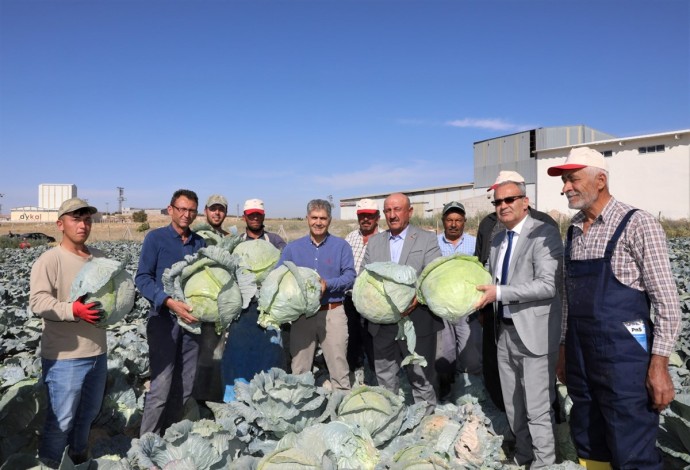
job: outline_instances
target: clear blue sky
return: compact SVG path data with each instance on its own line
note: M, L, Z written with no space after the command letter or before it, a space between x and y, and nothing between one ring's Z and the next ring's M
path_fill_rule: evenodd
M4 214L12 207L37 204L39 183L74 183L81 195L102 210L117 207L117 186L125 187L126 207L165 207L175 188L195 189L203 202L212 192L228 196L231 213L248 198L264 198L269 217L303 217L307 200L332 196L336 204L343 197L473 181L473 142L536 127L584 124L622 137L690 127L690 2L683 0L627 1L362 1L64 1L0 0L0 194Z

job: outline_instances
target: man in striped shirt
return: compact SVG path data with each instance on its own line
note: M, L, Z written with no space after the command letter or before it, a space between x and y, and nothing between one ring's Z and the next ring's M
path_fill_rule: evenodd
M362 366L365 355L370 368L374 372L372 336L367 331L366 321L357 311L352 300L352 292L348 291L345 296L344 305L347 317L349 337L347 354L347 358L351 373ZM380 216L380 211L375 201L370 199L362 199L357 203L356 210L359 228L349 233L345 238L346 242L352 247L356 272L359 274L367 243L370 237L380 232L379 224ZM365 382L375 382L375 378L365 375ZM376 383L367 383L372 386Z
M659 422L659 414L674 398L674 389L668 370L668 359L678 335L680 323L680 308L676 285L671 272L665 233L654 216L616 200L609 192L609 174L605 159L601 153L587 147L573 148L564 164L548 168L548 175L562 177L564 194L571 209L580 209L573 218L566 238L565 261L565 296L560 355L557 370L558 378L566 384L573 403L571 414L571 432L581 463L590 468L601 465L617 468L662 469L663 463L655 444ZM650 313L650 304L654 311L653 322Z

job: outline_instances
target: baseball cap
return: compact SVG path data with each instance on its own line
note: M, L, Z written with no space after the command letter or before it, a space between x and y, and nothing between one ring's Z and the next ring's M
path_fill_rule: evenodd
M495 190L499 185L506 182L523 183L525 182L524 178L518 173L514 171L510 171L504 170L505 171L500 171L493 185L488 188L487 191Z
M89 205L88 202L82 199L76 197L65 200L61 205L58 211L58 218L67 213L73 212L85 208L89 210L90 214L95 214L98 210L94 207Z
M373 214L379 211L378 207L375 201L371 199L365 199L358 200L356 207L356 214L365 213Z
M564 171L580 169L586 167L593 167L602 169L608 172L608 168L604 156L599 152L588 147L579 147L571 149L571 150L564 164L548 168L547 172L549 176L560 176Z
M445 204L443 208L442 215L446 216L446 213L453 209L459 210L463 215L466 213L463 204L460 203L456 201L452 201L446 204Z
M216 194L212 194L208 199L206 203L206 208L210 207L215 204L218 204L224 206L225 210L227 211L228 204L227 200L224 196Z
M264 202L259 199L250 199L245 201L244 206L244 210L243 208L245 214L258 213L263 214L265 213L264 208Z

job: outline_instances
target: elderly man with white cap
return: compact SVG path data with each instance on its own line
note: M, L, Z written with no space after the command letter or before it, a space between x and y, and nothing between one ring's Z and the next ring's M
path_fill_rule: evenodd
M373 374L374 368L373 349L372 338L367 329L367 322L357 311L352 300L352 291L347 291L344 301L344 306L348 321L348 331L349 335L348 342L347 358L351 373L362 367L365 356ZM363 198L356 203L356 211L359 228L352 231L345 237L345 241L352 247L356 272L359 273L367 244L370 238L381 231L379 227L380 213L377 203L371 199ZM370 378L366 374L365 381L375 386L375 377Z
M274 367L285 369L287 367L285 341L288 335L283 335L280 330L263 328L257 323L259 315L257 301L258 296L254 296L248 307L242 311L238 319L231 324L229 328L222 359L222 380L225 388L224 401L234 401L234 382L239 381L250 381L257 373L268 370ZM279 235L265 231L264 223L265 217L265 208L262 199L247 199L244 204L243 217L246 223L246 231L240 235L243 243L257 243L256 239L270 243L276 248L281 250L285 247L286 243Z
M548 175L561 177L569 208L580 210L572 219L566 239L565 258L565 296L561 346L557 370L558 378L566 384L573 403L570 419L571 433L581 464L589 468L613 468L660 469L664 467L656 442L660 413L674 398L674 388L668 370L669 355L673 352L680 325L680 308L676 285L671 271L665 233L657 220L650 214L616 200L609 192L609 174L606 160L602 154L588 147L578 147L571 150L564 164L549 167ZM650 312L650 305L654 311L653 322Z
M482 367L485 386L493 402L500 410L505 410L501 388L500 378L498 369L496 344L497 340L497 326L493 307L490 305L480 310L479 320L483 326L482 337ZM491 242L495 235L505 227L498 220L495 211L486 216L480 223L478 229L475 250L475 254L484 266L488 260ZM488 188L487 192L494 190L501 184L506 182L525 183L524 178L516 171L500 171L493 185ZM529 207L529 213L532 218L550 224L558 229L558 224L547 214Z

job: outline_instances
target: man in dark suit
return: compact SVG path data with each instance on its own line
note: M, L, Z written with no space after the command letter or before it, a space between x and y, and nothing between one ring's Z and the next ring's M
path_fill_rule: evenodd
M389 229L372 237L367 244L362 265L377 262L391 261L416 268L418 276L427 264L441 255L436 236L433 232L428 232L409 224L413 211L409 198L400 192L387 197L384 202L384 214ZM442 320L425 307L417 305L416 297L407 312L414 325L417 338L415 351L426 359L428 366L410 365L405 366L415 402L425 401L428 403L427 414L431 413L437 403L435 361L437 332L443 328ZM382 325L369 322L369 331L373 337L375 370L379 385L397 393L399 387L398 373L402 359L409 354L405 341L395 339L398 331L398 325Z
M492 240L488 268L497 283L476 287L484 293L478 304L479 308L495 303L498 328L497 358L503 398L509 423L516 438L515 462L520 465L530 464L533 469L555 464L554 416L551 404L555 396L555 368L560 339L561 317L561 302L559 292L562 285L562 265L563 247L559 232L552 226L529 216L529 203L524 182L505 181L494 190L494 204L498 220L506 227Z

